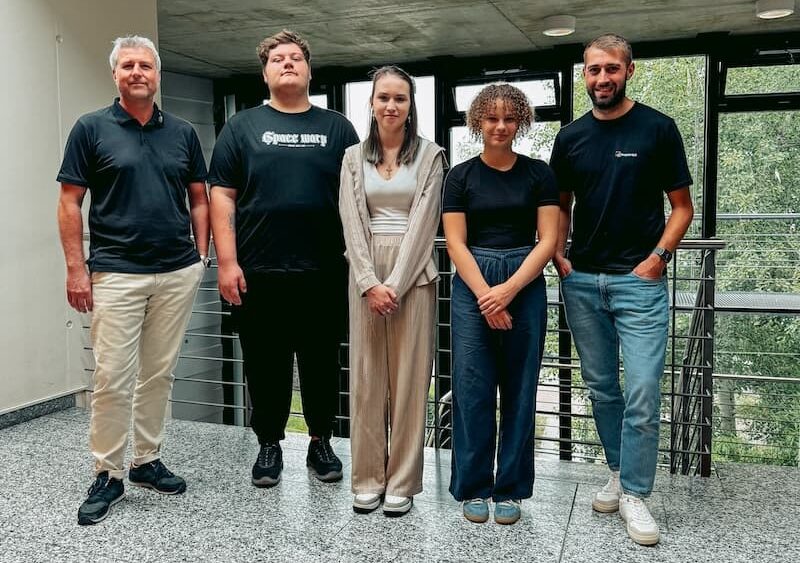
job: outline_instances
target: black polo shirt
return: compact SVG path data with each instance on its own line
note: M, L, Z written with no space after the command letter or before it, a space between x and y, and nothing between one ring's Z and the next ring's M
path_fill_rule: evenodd
M92 272L155 273L174 271L199 261L199 257L190 238L191 226L187 198L187 184L206 180L207 171L197 134L189 123L162 111L155 104L152 119L143 126L123 109L117 98L112 105L80 117L69 135L61 168L57 178L58 182L87 187L91 195L89 214L90 246L88 265Z

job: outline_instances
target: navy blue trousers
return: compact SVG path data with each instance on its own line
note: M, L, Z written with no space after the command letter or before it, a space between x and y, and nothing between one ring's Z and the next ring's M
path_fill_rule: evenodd
M540 276L523 289L508 306L513 328L507 331L491 329L478 309L477 298L456 273L453 283L451 304L453 360L453 444L450 492L458 501L476 498L491 498L496 501L529 498L532 494L534 476L533 453L536 393L546 331L546 298L544 277ZM530 252L532 247L499 250L471 247L471 251L487 283L491 286L504 282L516 271ZM496 404L498 389L500 398L499 439ZM496 475L494 470L496 452Z

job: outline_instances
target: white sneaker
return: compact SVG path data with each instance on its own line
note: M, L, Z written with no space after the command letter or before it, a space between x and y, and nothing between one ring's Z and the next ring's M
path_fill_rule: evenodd
M363 494L355 494L353 502L353 509L355 513L365 514L373 511L380 505L381 495L376 493L367 493Z
M620 498L619 507L620 515L625 522L628 534L635 542L641 545L653 545L659 542L660 537L659 528L649 511L643 499L623 493Z
M383 511L384 515L389 516L401 516L409 511L413 503L413 497L405 497L390 495L386 495L384 500Z
M599 491L595 492L592 501L592 507L595 511L605 513L611 513L616 512L619 508L619 502L622 491L620 483L620 475L619 471L613 471L608 481Z

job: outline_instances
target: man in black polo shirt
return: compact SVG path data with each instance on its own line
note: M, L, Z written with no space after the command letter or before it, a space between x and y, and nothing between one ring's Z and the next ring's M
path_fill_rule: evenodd
M637 543L649 545L659 542L659 528L644 502L653 488L658 451L660 399L660 383L663 372L669 323L668 296L665 267L690 224L694 212L688 188L692 183L679 133L673 120L653 109L625 97L625 86L635 70L629 43L618 35L604 35L589 43L584 52L584 81L594 109L558 132L551 160L561 192L560 240L554 262L559 274L567 318L581 362L581 374L589 390L597 429L612 474L607 484L593 496L592 508L600 512L620 512L630 537ZM570 227L573 193L575 202L569 258L563 252ZM624 359L624 396L619 383L619 348ZM673 211L664 225L664 192Z
M91 335L95 364L90 433L90 445L95 461L96 478L78 512L78 524L93 524L105 519L111 506L123 499L124 456L133 415L133 457L129 472L129 482L169 495L185 492L185 481L168 470L160 460L164 420L177 357L195 294L203 274L209 242L208 203L205 183L206 169L197 135L188 123L160 110L153 102L159 84L160 58L151 40L133 35L115 40L109 60L120 97L110 106L81 117L71 131L58 177L61 187L58 217L67 270L66 292L70 305L81 313L92 312ZM87 190L92 194L89 212L90 251L88 262L84 257L81 206Z
M219 267L219 287L223 298L235 306L248 389L253 407L251 423L261 447L252 471L252 483L265 488L279 483L283 462L280 444L290 412L293 378L293 355L297 358L304 414L311 440L306 463L321 481L336 481L342 478L342 464L329 445L338 401L339 349L346 326L346 270L342 229L338 212L339 173L345 148L359 141L353 127L341 114L312 106L309 101L310 55L307 43L298 34L285 30L264 40L257 49L270 95L269 104L236 113L224 127L215 146L210 169L211 219Z

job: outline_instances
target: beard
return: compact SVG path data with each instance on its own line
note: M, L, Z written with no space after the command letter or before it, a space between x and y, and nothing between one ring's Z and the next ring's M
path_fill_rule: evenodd
M597 97L593 90L587 88L587 92L591 100L594 107L598 109L605 110L613 108L620 104L624 99L626 95L626 91L627 79L618 90L617 89L611 97L602 101L597 99Z

